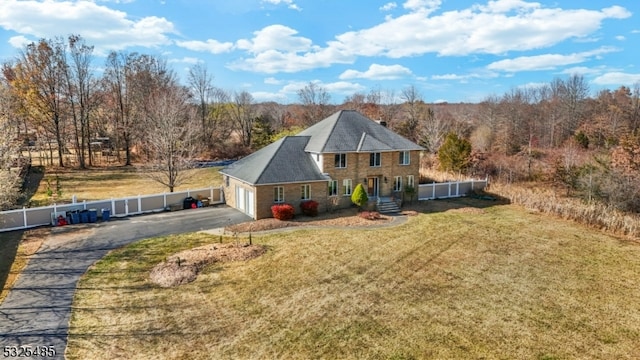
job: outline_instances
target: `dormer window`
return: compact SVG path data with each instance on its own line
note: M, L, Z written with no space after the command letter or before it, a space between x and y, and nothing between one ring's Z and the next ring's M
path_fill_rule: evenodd
M347 161L345 152L340 154L335 154L335 168L346 168L347 166Z

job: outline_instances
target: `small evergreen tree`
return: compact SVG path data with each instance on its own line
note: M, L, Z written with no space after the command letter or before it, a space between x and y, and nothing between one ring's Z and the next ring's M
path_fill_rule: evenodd
M448 133L444 142L438 151L438 157L442 171L451 171L462 172L468 165L470 160L471 150L471 144L468 140L459 137L454 133Z
M361 208L368 202L368 197L366 192L363 186L360 182L355 188L351 196L351 201L356 205Z

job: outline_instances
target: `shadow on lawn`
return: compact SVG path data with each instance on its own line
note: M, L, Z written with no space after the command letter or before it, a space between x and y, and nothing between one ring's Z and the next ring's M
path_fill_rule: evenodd
M13 232L0 233L0 289L4 289L6 286L7 280L9 276L12 265L16 259L18 247L23 237L24 231L11 231Z

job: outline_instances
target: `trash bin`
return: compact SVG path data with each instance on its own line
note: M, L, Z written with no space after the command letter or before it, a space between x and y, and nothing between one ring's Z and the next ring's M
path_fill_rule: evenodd
M84 210L80 212L80 222L83 223L88 223L89 221L89 214L87 210Z
M110 209L106 208L105 208L103 209L102 210L102 220L105 221L110 221Z
M95 223L97 220L97 210L95 209L89 209L88 214L89 218L89 222L91 223Z
M195 199L192 197L188 197L184 199L183 205L183 209L190 209L194 206L191 206L195 203Z
M76 210L75 210L71 212L71 223L74 224L79 224L80 222L80 215L78 211Z

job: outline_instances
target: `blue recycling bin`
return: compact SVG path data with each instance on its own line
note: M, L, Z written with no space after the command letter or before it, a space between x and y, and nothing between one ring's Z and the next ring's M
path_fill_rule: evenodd
M105 221L110 221L110 209L102 209L102 220Z
M78 211L77 210L72 212L71 213L71 223L74 224L79 224L80 222L80 215Z
M91 223L95 223L97 220L97 210L95 209L89 209L88 212L88 218L89 216L88 222Z
M88 223L89 221L89 215L88 211L84 210L80 212L80 219L81 223Z

